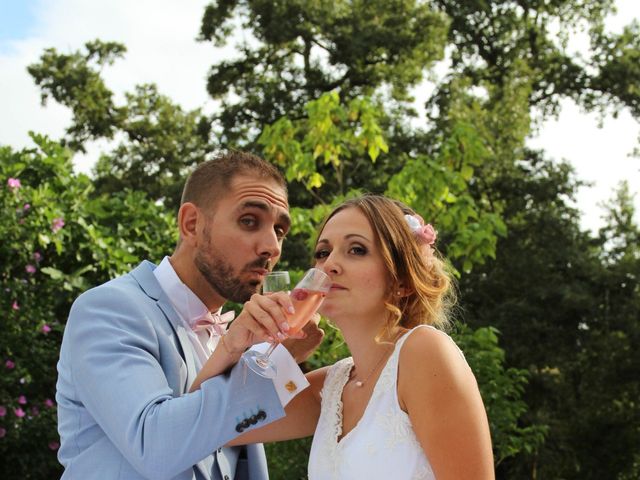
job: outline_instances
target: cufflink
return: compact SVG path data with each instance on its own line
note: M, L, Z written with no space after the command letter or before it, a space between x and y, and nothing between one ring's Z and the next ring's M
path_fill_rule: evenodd
M294 381L291 380L285 384L285 386L286 390L290 393L292 393L297 390L298 387L297 386Z

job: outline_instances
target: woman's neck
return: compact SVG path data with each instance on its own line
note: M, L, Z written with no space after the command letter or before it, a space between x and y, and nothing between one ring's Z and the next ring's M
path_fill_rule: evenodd
M378 322L373 322L369 318L368 321L361 322L351 321L341 329L344 338L351 353L356 370L361 374L368 372L379 362L381 357L390 353L399 337L404 329L397 327L392 331L390 336L384 335L380 336L384 328L384 321Z

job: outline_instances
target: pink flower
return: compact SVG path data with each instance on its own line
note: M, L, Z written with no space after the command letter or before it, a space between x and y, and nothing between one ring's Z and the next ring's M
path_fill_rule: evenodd
M15 310L19 310L20 308L19 304L18 304L17 300L14 300L13 304L12 305L12 309Z
M2 417L6 416L7 411L5 406L0 406L0 417Z
M24 410L21 409L23 408L16 408L18 409L14 409L14 413L17 417L21 418L25 416L25 414Z
M43 333L47 334L48 333L51 331L51 327L47 324L44 324L41 329Z
M405 214L405 219L409 227L409 228L421 244L432 245L435 243L437 237L437 233L431 224L424 224L424 221L420 215L411 215Z
M28 211L31 207L29 203L25 203L23 207L24 212L25 211Z
M63 219L61 218L55 218L52 223L52 227L51 228L53 233L55 233L64 227L65 223Z
M55 407L54 406L55 404L51 399L47 398L46 400L45 398L44 405L49 408Z
M18 397L18 403L22 405L25 405L27 402L26 397L23 395L22 395Z
M25 268L26 272L30 274L34 274L36 272L36 268L34 265L28 264Z
M11 369L15 368L15 363L11 360L6 360L5 365L7 369Z
M38 264L41 261L42 257L42 255L38 252L37 251L33 253L33 258Z
M6 429L5 429L1 427L0 428L0 438L2 438L6 436Z
M7 182L8 187L14 191L20 188L21 187L21 183L19 179L13 178L9 178Z
M53 441L48 444L50 450L56 451L59 447L59 442L55 441Z

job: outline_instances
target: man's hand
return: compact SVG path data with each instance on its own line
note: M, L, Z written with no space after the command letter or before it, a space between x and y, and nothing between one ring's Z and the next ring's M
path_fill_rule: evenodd
M322 342L324 335L324 331L319 328L318 324L320 320L320 315L316 313L297 335L293 335L283 342L283 344L294 358L297 363L302 363L313 353Z

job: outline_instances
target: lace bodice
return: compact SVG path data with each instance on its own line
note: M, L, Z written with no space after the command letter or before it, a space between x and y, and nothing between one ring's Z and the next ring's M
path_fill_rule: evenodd
M309 480L392 479L435 480L432 469L414 433L408 415L400 408L397 393L397 380L399 353L405 340L411 334L412 330L399 339L379 377L362 417L354 428L338 441L342 434L342 391L348 380L353 363L352 357L346 358L336 363L328 370L322 391L321 412L313 440L309 463Z

